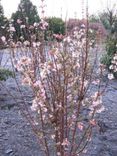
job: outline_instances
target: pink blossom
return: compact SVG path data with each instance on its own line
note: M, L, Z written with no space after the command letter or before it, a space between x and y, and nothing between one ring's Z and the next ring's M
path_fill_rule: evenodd
M101 80L96 80L91 83L93 84L98 85L100 81Z
M42 19L41 18L40 26L41 30L46 30L48 26L48 23Z
M114 75L111 73L109 74L108 75L108 79L110 80L114 79Z
M16 31L15 28L16 27L10 26L9 31L14 32Z
M79 122L77 126L78 126L79 130L81 130L82 131L84 127L83 123Z
M31 83L31 79L28 77L24 77L26 78L22 79L22 84L25 85L29 85L30 87Z
M21 25L20 28L23 29L27 26L24 25Z
M36 111L38 107L37 100L38 99L34 99L32 103L31 109L34 111Z
M73 40L69 37L71 36L69 36L63 39L65 40L62 41L69 43Z
M93 107L95 107L101 104L102 101L99 99L95 100L94 100L92 104Z
M37 88L38 88L42 87L41 82L42 81L38 80L32 85Z
M62 146L69 146L70 144L70 143L66 137L63 141Z
M30 42L27 40L23 42L24 46L30 46Z
M104 105L100 105L97 109L96 111L97 113L101 113L101 112L105 111L105 109Z
M39 42L33 42L32 45L34 48L39 47L40 47L41 43Z
M18 41L16 44L16 47L21 47L22 46L22 42Z
M95 119L90 120L89 122L92 126L96 126L97 124Z
M54 134L50 136L52 137L50 138L55 139L55 135Z
M31 59L29 57L23 56L20 60L19 62L24 65L29 65L31 63Z
M33 30L34 28L33 24L32 26L31 24L29 27L30 30Z
M59 152L57 152L57 156L61 156L61 153Z
M4 36L1 37L2 42L6 42L6 37Z
M40 24L35 22L33 25L34 27L38 27L39 25Z
M17 23L20 24L23 22L19 19L17 19Z
M54 37L58 40L62 40L63 39L63 35L61 34L53 34Z

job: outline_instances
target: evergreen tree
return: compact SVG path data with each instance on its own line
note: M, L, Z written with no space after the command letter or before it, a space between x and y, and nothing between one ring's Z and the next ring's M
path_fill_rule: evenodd
M7 34L8 30L7 32L8 25L8 21L6 17L4 16L4 12L3 8L1 4L1 0L0 1L0 48L4 46L3 45L1 38L3 36L7 37L8 33Z
M0 4L0 30L3 25L4 23L4 13L3 8L1 4L1 1Z
M19 23L17 22L19 18L19 20L23 23L20 24L24 25L29 26L27 25L32 25L36 22L39 22L40 20L40 18L39 18L36 6L34 5L33 4L30 0L21 0L19 6L18 5L18 10L14 13L12 15L11 19L13 20L13 24L16 30L15 37L16 40L19 40L19 38L21 35L21 31ZM24 38L27 39L28 35L28 31L25 33L25 34ZM28 29L28 27L26 28ZM26 35L27 33L27 37Z
M101 21L104 26L109 32L110 33L115 33L116 29L117 16L116 12L116 8L111 9L107 8L107 10L99 14L100 21Z
M1 35L5 34L3 32L4 27L5 29L5 24L8 22L4 15L4 11L2 5L1 4L1 0L0 1L0 35Z
M30 0L21 0L19 6L18 5L18 10L12 15L12 19L19 19L23 21L24 22L28 22L29 25L30 23L30 25L34 23L35 22L39 22L39 18L36 6L34 5L33 4Z
M47 22L49 23L49 31L53 34L64 34L65 32L65 23L61 18L53 17L51 18L47 18Z

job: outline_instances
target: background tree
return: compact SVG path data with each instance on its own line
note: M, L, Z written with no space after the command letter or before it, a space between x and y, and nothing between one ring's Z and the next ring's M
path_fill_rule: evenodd
M99 18L102 23L106 29L107 29L109 33L115 33L116 25L117 20L116 9L114 6L112 9L108 8L103 12L99 14Z
M91 23L95 23L95 22L99 23L100 21L98 16L93 14L89 17L89 22Z
M64 34L65 32L65 23L61 18L53 17L51 18L47 18L47 22L49 23L49 30L51 33L52 34Z
M4 27L4 13L3 8L1 4L1 0L0 3L0 31L2 28L3 25ZM0 32L1 34L1 30Z
M21 28L19 22L18 24L18 20L22 22L21 23L22 25L26 25L28 30L28 26L31 25L33 25L36 21L36 23L40 21L40 20L37 10L36 6L34 5L33 4L30 0L21 0L19 6L18 5L18 10L14 13L12 15L11 19L13 20L13 24L16 30L16 39L20 39L19 38L22 34L22 33L24 34L24 32L21 32ZM25 34L24 37L26 40L27 38L27 37L29 34L25 33L26 34L28 35L26 36Z
M113 59L116 54L117 56L117 13L116 15L117 10L114 6L112 9L107 8L107 10L101 14L100 13L100 18L103 24L108 31L108 37L106 41L106 53L107 54L103 55L101 62L106 65L106 66L109 70L109 71L113 72L114 71L110 68L114 68L112 66ZM117 76L117 72L115 72L113 73L116 78Z
M3 46L3 44L1 38L3 36L7 37L7 36L8 32L7 34L8 21L6 17L4 16L4 12L3 8L1 4L1 0L0 1L0 48L4 47Z
M33 4L30 0L21 0L19 6L18 5L18 9L15 14L14 12L12 15L12 19L19 19L23 22L25 22L23 23L27 22L31 25L35 22L39 22L39 17L36 6L34 5Z

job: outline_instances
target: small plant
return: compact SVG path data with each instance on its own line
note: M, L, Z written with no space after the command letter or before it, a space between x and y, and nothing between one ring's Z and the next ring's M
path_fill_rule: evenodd
M110 72L109 77L108 75L109 79L113 79L115 75L116 78L117 73L116 75L116 71L115 67L116 63L115 57L117 52L117 18L115 5L114 4L113 8L109 9L111 8L107 8L107 11L101 14L100 15L100 19L105 27L107 29L108 33L106 44L106 54L102 57L101 62L102 63L105 65L106 65L107 68Z
M116 52L113 57L111 61L111 66L110 64L109 69L111 73L111 79L114 79L112 78L117 77L117 52ZM112 76L112 74L113 74L113 75Z
M0 68L0 78L1 82L2 80L6 81L9 77L13 77L13 72L7 69Z
M106 65L107 69L111 72L112 75L113 73L116 78L116 72L117 72L115 68L117 60L114 58L116 58L117 46L117 40L111 37L108 39L107 38L106 47L106 53L101 59L101 63L105 65Z

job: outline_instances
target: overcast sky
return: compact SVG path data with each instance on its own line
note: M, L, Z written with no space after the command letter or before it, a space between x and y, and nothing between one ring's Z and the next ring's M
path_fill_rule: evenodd
M54 16L61 17L61 13L62 11L62 16L64 19L67 13L67 18L75 17L76 16L77 18L81 18L82 6L81 8L82 0L45 0L46 8L46 15L49 16ZM117 3L117 0L89 0L89 13L91 14L96 13L100 11L105 9L107 6L107 1L110 8L110 3L112 5ZM1 0L1 2L4 8L5 15L8 17L10 17L12 13L16 11L20 0ZM40 10L41 0L30 0L34 3L33 4L37 6L38 11ZM85 2L87 1L85 0L84 0ZM40 12L39 13L40 15Z

